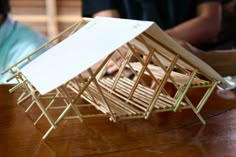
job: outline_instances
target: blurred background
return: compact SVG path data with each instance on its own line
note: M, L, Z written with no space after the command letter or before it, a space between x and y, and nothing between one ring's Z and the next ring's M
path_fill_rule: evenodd
M10 0L11 8L11 13L14 19L21 22L26 25L43 34L50 38L52 38L53 37L66 28L77 21L80 20L81 16L81 1L79 0Z

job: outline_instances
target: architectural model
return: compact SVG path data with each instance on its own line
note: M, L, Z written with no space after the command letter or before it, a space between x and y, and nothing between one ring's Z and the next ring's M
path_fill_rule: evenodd
M71 119L78 118L81 122L85 118L89 117L104 116L115 122L124 119L148 118L153 112L165 112L169 111L176 112L185 109L191 109L204 125L205 121L200 114L200 112L216 85L220 86L225 89L231 87L222 77L209 66L182 47L158 27L154 22L119 19L113 18L98 17L90 20L82 20L69 28L28 56L5 71L13 74L9 80L13 79L17 79L19 83L14 86L10 91L12 92L17 89L21 89L22 93L18 100L18 103L28 102L29 106L26 111L30 110L33 105L37 105L43 113L35 121L35 126L44 115L50 124L50 128L46 132L42 139L45 139L52 130L56 128L62 119ZM202 88L206 91L198 104L193 104L186 94L190 88ZM51 47L44 53L35 59L31 61L30 57L42 49L47 47L60 37L65 35L69 36ZM104 77L107 69L108 65L115 65L118 69L114 76ZM94 107L98 112L94 114L81 112L81 108L87 105ZM51 112L58 112L59 109L62 112L55 118ZM21 68L17 65L22 62L28 62L25 66ZM125 71L133 74L133 77L126 77ZM68 110L73 111L74 115L67 116ZM174 87L170 92L166 87L168 86Z

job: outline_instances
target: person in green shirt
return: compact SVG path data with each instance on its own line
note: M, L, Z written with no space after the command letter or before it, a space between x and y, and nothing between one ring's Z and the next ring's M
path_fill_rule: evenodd
M10 10L9 1L7 0L0 0L0 57L0 72L1 72L13 65L17 62L31 53L43 44L47 42L47 38L44 36L35 31L28 27L12 19L11 15L10 14ZM9 82L5 81L12 75L9 73L7 73L3 75L0 75L0 84L11 83L15 83L15 81L13 80ZM43 52L38 53L39 54Z

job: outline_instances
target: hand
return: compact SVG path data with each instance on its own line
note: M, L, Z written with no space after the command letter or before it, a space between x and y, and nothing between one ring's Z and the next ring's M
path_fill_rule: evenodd
M202 53L203 51L194 46L187 42L183 40L176 40L180 45L189 51L194 54Z

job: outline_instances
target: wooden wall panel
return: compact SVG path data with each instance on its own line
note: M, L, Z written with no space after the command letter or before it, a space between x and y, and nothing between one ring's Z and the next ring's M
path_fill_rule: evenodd
M11 13L14 19L23 23L31 27L37 31L38 31L51 38L52 36L54 30L47 28L51 26L49 19L53 21L54 20L56 20L57 27L59 27L55 29L59 32L63 30L81 18L81 1L79 0L54 0L56 4L55 6L56 10L56 16L48 16L49 11L47 11L47 3L51 0L10 0L11 8ZM52 6L48 8L53 8Z

